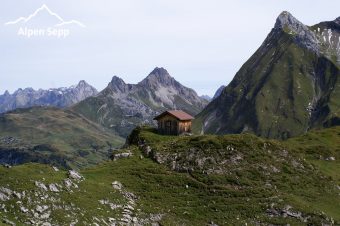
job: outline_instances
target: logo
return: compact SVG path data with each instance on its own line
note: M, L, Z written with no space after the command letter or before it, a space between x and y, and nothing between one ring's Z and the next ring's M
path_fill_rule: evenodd
M20 25L20 26L17 32L18 36L29 38L36 37L48 37L65 38L71 35L71 30L66 27L75 26L82 28L87 28L84 24L76 20L65 20L60 16L56 13L49 9L49 7L45 4L44 4L30 15L26 17L20 17L15 20L7 22L3 25L7 26ZM45 20L39 19L39 16L45 15ZM46 16L49 17L46 20ZM33 22L37 22L38 20L38 24ZM46 25L42 25L43 22Z

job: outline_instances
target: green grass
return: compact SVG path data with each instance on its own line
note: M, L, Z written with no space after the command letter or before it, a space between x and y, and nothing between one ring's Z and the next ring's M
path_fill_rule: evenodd
M301 210L311 213L317 213L324 212L339 222L340 201L336 185L340 185L338 178L340 168L338 164L321 160L316 164L315 160L310 158L308 154L300 150L301 146L308 148L307 144L298 146L293 139L286 142L262 139L250 134L219 136L212 135L185 137L175 137L158 135L152 128L136 129L129 139L131 143L147 143L152 149L151 158L160 159L159 156L164 156L163 162L171 169L174 159L177 164L176 169L182 172L188 171L197 181L206 185L222 188L228 188L237 187L246 191L251 188L251 192L246 197L256 196L257 192L268 199L273 196L281 199ZM317 135L334 146L338 145L340 128L334 128L321 131L327 135ZM236 163L225 161L236 156L242 156L242 160ZM316 136L312 133L298 139L312 145L307 137ZM203 164L199 164L196 159L213 158L213 161L208 161ZM267 183L276 188L275 192L264 185ZM273 167L279 170L278 174L272 171ZM201 172L210 172L208 175ZM210 170L215 167L215 172ZM323 142L315 141L315 144Z
M120 215L108 209L103 209L97 200L108 199L116 203L123 202L122 198L111 189L111 182L118 180L130 191L139 197L137 205L142 215L147 216L153 213L165 214L161 222L165 225L205 225L211 221L223 225L229 224L238 225L254 221L299 223L292 219L269 219L263 213L266 208L266 202L276 200L274 198L267 200L261 189L253 189L245 191L226 186L210 185L200 181L203 176L199 174L191 176L185 173L178 173L171 171L166 167L155 163L148 158L140 159L136 150L135 157L114 162L109 162L82 172L86 179L80 186L80 190L73 193L63 193L59 196L65 203L72 204L82 209L73 213L82 225L91 222L93 216L105 219L109 217L119 217ZM0 184L10 184L10 188L20 191L34 189L33 180L42 181L44 177L46 183L59 182L66 177L65 172L54 173L48 166L27 164L10 169L0 168L1 175ZM51 215L50 221L57 222L61 224L69 224L73 218L67 218L68 211L62 210ZM16 210L8 214L0 213L0 216L6 216L6 218L16 222L15 216L25 220L25 215ZM209 180L216 181L218 177L211 176ZM19 183L13 183L12 178L16 179ZM14 200L10 203L17 207Z
M278 210L287 205L292 206L294 211L302 212L304 216L310 216L308 223L318 225L330 218L334 219L337 225L340 221L339 190L334 186L339 185L339 160L331 162L314 158L314 154L303 150L309 144L312 148L314 143L309 141L308 137L314 137L315 133L283 142L259 138L250 134L219 136L198 136L182 137L157 135L153 128L137 128L128 139L131 145L118 152L132 151L133 157L107 162L81 171L85 179L73 193L63 192L58 195L68 206L72 202L75 207L72 217L65 217L69 212L65 210L53 211L50 220L62 225L68 224L76 218L81 226L93 222L93 215L105 220L109 217L120 218L122 213L101 205L98 200L107 199L111 202L123 204L126 200L112 188L111 183L119 180L126 190L135 194L138 198L136 202L137 216L141 218L150 216L150 214L163 214L161 225L207 225L210 221L220 225L252 225L259 223L282 225L286 224L297 225L307 224L291 217L269 217L266 212L273 203ZM65 171L55 172L48 166L36 164L26 164L9 169L0 167L0 185L20 191L27 190L35 192L34 180L47 183L60 183L67 176ZM337 146L338 139L336 134L340 128L334 128L317 132L317 137L324 140L326 146L333 148ZM7 213L0 212L0 216L16 222L15 215L25 220L25 215L16 210L18 206L14 198L11 203L15 208ZM135 144L144 144L144 148L149 145L152 151L149 157ZM157 163L157 159L164 160L162 164ZM174 159L176 163L175 169L172 168ZM197 160L208 159L203 163ZM327 142L329 138L334 142Z

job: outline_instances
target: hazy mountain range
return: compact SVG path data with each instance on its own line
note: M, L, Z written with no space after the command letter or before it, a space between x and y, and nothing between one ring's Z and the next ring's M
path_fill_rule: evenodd
M96 89L84 81L80 81L76 86L72 86L68 88L56 88L45 90L41 89L35 90L31 88L19 89L12 94L7 91L2 95L0 95L0 113L16 109L17 108L26 108L36 106L53 106L63 108L68 107L98 93Z

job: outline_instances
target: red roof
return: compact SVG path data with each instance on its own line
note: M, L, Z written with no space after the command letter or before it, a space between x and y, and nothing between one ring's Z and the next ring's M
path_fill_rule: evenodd
M157 120L165 115L169 114L170 115L174 116L176 118L181 121L193 120L194 118L194 117L185 112L181 110L168 110L170 111L166 111L159 115L154 118L154 120Z

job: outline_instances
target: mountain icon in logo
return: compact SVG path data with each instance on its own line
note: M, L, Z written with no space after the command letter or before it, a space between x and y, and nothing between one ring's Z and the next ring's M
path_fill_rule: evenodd
M45 4L44 4L39 8L32 14L26 17L20 17L13 21L10 21L4 24L7 26L9 25L13 25L21 23L26 24L38 15L43 12L47 12L50 16L54 17L57 21L57 23L52 26L56 27L60 27L73 24L78 26L81 27L85 28L86 26L82 23L76 20L68 20L70 21L65 20L60 16L56 13L49 9L49 7Z

